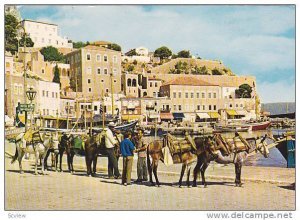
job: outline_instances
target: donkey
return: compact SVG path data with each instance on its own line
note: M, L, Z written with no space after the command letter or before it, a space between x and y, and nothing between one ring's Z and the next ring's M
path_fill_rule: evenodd
M210 136L204 136L202 137L196 137L194 140L197 149L192 151L184 152L182 153L181 158L182 167L179 182L179 187L183 186L182 185L182 179L186 169L187 172L187 184L188 188L190 185L189 178L191 165L197 161L197 155L201 154L202 153L206 150L206 148L213 146L212 137ZM147 146L147 164L150 181L150 183L154 186L155 184L152 179L152 170L156 181L156 185L160 187L160 183L158 179L157 173L158 163L160 159L163 163L164 162L162 149L167 146L166 145L166 141L164 140L156 140L152 142ZM150 155L152 159L152 164L150 161Z
M240 139L244 145L240 147L237 147L236 142L232 143L225 141L221 135L217 133L214 137L215 141L215 147L220 147L222 144L226 146L227 151L223 150L224 146L218 150L213 153L207 150L198 155L197 163L194 169L194 174L193 187L197 187L197 181L198 173L201 172L202 184L206 189L207 185L205 179L205 172L210 162L214 161L218 163L225 164L233 163L235 166L235 172L236 176L235 181L235 186L240 187L242 186L241 179L241 171L243 162L247 157L248 155L258 151L266 158L268 159L269 151L265 143L264 143L267 138L274 140L271 136L266 135L261 139L260 143L257 144L258 139L252 138L244 140L245 139L241 138L237 132L235 137L240 137Z
M21 133L15 138L16 150L15 154L13 157L11 163L14 163L18 158L20 173L23 174L24 172L22 169L22 159L25 154L25 153L34 154L35 156L35 174L36 176L38 174L37 169L38 161L41 157L42 165L42 174L44 174L44 158L48 150L49 149L53 149L58 150L58 140L53 137L52 135L49 137L44 139L43 143L41 142L35 143L27 143L25 147L24 144L24 137L25 133Z
M70 136L67 136L65 133L61 136L58 149L59 150L49 149L44 159L44 164L46 171L47 169L47 160L51 152L52 153L54 154L54 165L52 159L52 166L55 166L55 171L58 171L58 160L59 162L59 171L62 172L62 159L63 155L66 150L67 147L70 146L71 143Z

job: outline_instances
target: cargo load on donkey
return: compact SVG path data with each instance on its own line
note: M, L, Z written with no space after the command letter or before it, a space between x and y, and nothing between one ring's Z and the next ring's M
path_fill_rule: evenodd
M164 159L166 165L181 163L182 163L182 154L188 152L190 152L194 150L197 150L194 140L188 135L186 135L184 139L180 139L170 134L167 134L164 139L165 145L164 143L165 149L163 149ZM171 154L172 161L170 161L170 156Z

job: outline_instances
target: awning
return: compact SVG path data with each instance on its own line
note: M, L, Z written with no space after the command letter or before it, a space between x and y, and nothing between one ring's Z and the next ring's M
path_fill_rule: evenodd
M210 118L209 114L207 113L197 113L197 116L201 119L206 119Z
M186 118L185 117L183 113L173 113L173 116L175 120L178 119Z
M220 118L220 114L217 112L208 112L208 114L210 117L211 118Z
M243 115L244 116L248 114L249 113L245 110L236 110L238 116L239 115Z
M125 121L134 120L139 120L141 117L141 115L122 115L122 120L127 120Z
M173 117L172 113L160 113L160 116L161 120L173 120L174 117Z
M227 109L226 112L229 116L233 116L238 115L236 111L235 110Z
M157 113L150 113L149 117L150 119L159 118L160 115Z

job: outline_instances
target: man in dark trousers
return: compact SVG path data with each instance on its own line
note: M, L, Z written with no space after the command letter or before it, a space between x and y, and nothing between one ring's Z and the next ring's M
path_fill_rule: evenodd
M138 179L134 182L138 183L143 181L147 181L148 179L147 177L148 175L146 163L146 143L143 136L143 130L139 129L138 132L136 142L136 150L138 153L137 169L137 173Z
M121 153L123 157L123 167L122 180L122 184L124 184L126 186L131 184L131 175L133 159L133 155L135 148L134 144L131 141L131 133L127 132L124 137L125 139L121 142L120 147Z

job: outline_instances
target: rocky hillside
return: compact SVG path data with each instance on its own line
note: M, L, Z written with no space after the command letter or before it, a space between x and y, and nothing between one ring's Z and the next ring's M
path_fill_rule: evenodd
M294 113L296 109L296 107L295 102L284 102L282 103L266 103L261 105L262 111L265 111L270 112L271 115L282 114L290 113Z

